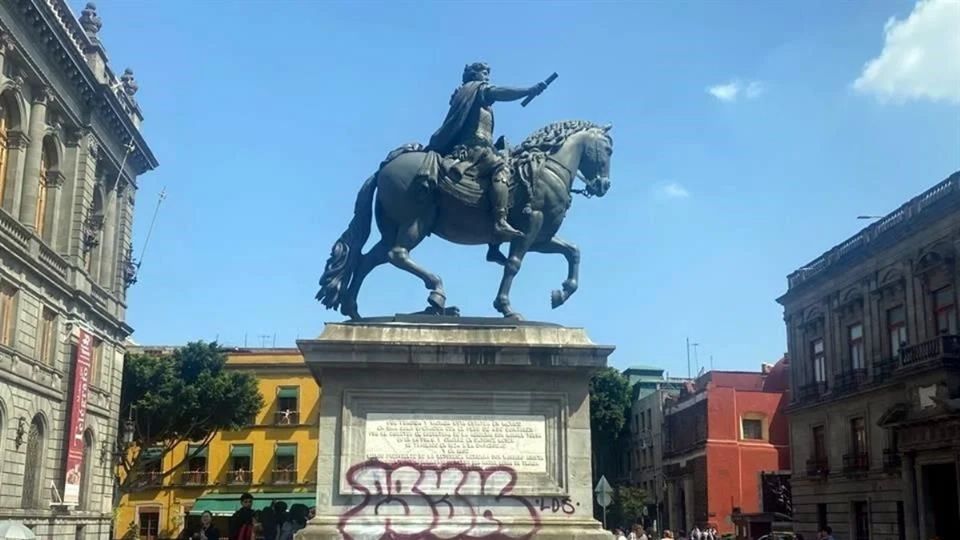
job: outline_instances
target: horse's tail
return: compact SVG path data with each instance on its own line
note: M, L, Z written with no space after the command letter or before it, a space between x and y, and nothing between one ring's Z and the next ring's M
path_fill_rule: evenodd
M376 173L365 181L357 196L354 214L346 230L333 245L322 276L320 280L320 289L315 298L329 309L335 309L340 307L346 287L348 287L358 263L364 245L369 237L371 231L373 198L376 187Z

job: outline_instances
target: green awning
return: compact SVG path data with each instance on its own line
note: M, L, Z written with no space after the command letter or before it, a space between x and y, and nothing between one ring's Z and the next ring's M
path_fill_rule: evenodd
M280 398L294 398L294 399L298 397L299 389L298 387L283 387L278 389L277 396Z
M197 498L194 505L189 514L193 516L199 516L205 511L209 511L215 516L232 516L234 512L240 508L240 493L211 493ZM289 492L273 493L255 493L250 493L254 498L253 509L259 510L275 501L284 501L289 507L295 504L302 504L308 507L316 506L316 494L312 492L303 492L293 493Z
M141 458L146 461L156 461L160 459L162 455L163 451L161 448L151 447L142 450L141 454Z
M252 445L235 445L231 446L230 455L232 457L252 457L253 448Z
M204 457L204 458L208 456L208 446L204 446L203 448L198 451L199 445L189 445L188 450L187 457Z
M278 456L296 456L297 450L297 445L293 444L284 444L280 445L277 445L275 455Z

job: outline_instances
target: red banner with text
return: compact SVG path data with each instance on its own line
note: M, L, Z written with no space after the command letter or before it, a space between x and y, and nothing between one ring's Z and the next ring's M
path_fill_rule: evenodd
M88 397L88 388L90 377L92 352L93 348L93 336L82 328L79 328L79 341L76 353L74 375L73 396L70 408L70 421L68 435L68 447L63 502L67 504L78 505L81 488L84 452L84 436Z

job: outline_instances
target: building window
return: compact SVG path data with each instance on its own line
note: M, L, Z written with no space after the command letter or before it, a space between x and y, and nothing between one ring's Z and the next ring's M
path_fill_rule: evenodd
M6 181L7 166L9 154L8 147L8 130L13 123L10 117L10 108L5 104L5 99L0 102L0 205L2 205Z
M296 463L297 457L297 444L278 444L275 451L274 483L296 483L297 469Z
M648 408L646 412L647 420L646 422L648 429L652 430L653 429L652 418L652 410Z
M56 312L46 307L43 307L37 355L39 360L44 363L51 366L55 365L54 359L56 340L57 316Z
M863 331L863 325L859 323L848 327L848 347L851 369L855 371L865 370Z
M203 485L207 484L208 477L207 468L208 446L201 447L198 445L189 445L187 452L187 471L183 475L183 483L193 485Z
M934 305L937 333L941 335L953 335L957 334L957 316L953 288L951 285L940 289L934 292Z
M42 154L40 162L40 171L37 179L38 187L36 205L36 212L34 224L34 229L38 237L45 238L45 219L47 207L48 191L47 174L52 169L51 164L51 153L49 150L50 141L44 140L42 146Z
M858 417L850 420L851 440L851 449L854 454L859 456L867 453L866 441L865 422L864 417Z
M296 425L300 423L298 401L299 387L280 387L277 393L277 409L275 413L275 425Z
M228 474L227 483L232 484L250 484L252 475L251 472L253 447L250 445L232 445L230 452L230 467Z
M825 430L824 426L815 426L812 430L813 456L814 459L820 462L824 462L827 460L827 456L825 440Z
M824 343L823 338L819 338L811 342L811 359L814 382L819 383L824 383L826 379Z
M642 412L640 416L639 414L639 422L638 424L639 428L637 428L641 431L643 431L646 429L645 424L645 418Z
M5 283L0 283L0 345L11 347L13 346L15 325L16 311L17 289L10 285Z
M91 430L85 430L83 437L83 451L82 466L83 474L80 481L79 508L86 510L93 510L92 505L91 489L94 485L93 474L94 469L92 465L94 448L94 438Z
M101 377L103 354L103 341L95 336L93 339L93 345L90 362L90 384L97 387L101 387Z
M744 418L741 420L742 424L742 438L748 440L763 440L763 423L762 419L748 418Z
M157 540L159 532L160 517L158 509L152 508L148 509L140 509L138 513L139 520L139 537L143 540Z
M26 509L40 508L40 498L42 487L43 471L45 458L44 429L42 418L38 415L33 418L29 429L25 454L26 458L23 477L23 482L21 498L21 508Z
M827 505L824 503L817 503L817 530L820 531L824 529L828 525L827 514Z
M887 316L888 334L890 341L890 353L892 358L898 358L901 347L907 344L907 330L905 312L905 307L902 305L887 310Z
M852 503L853 518L854 522L854 536L853 540L869 540L869 513L867 501L856 501Z
M905 516L904 505L903 501L897 501L897 522L898 540L906 540L906 533Z

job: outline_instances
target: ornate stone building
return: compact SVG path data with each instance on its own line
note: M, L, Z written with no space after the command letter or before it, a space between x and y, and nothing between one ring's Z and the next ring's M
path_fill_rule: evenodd
M958 251L960 244L960 175L959 171L788 276L788 291L779 300L784 308L792 372L792 402L789 407L793 466L793 494L795 529L810 538L823 525L831 526L839 538L854 540L924 540L934 537L955 538L960 530L960 346L957 321Z
M156 161L138 129L142 116L134 96L138 87L129 71L118 78L108 65L106 53L97 36L102 23L91 3L77 20L65 0L0 0L0 520L15 519L32 527L38 538L108 538L113 506L112 456L115 447L124 344L132 329L125 324L126 290L134 278L130 250L134 199L139 175L157 166ZM66 474L68 440L82 450L82 465L71 475ZM93 336L82 349L91 355L89 369L76 370L79 336ZM65 495L65 480L80 478L79 494ZM89 390L74 392L76 375ZM71 421L77 428L69 438Z

